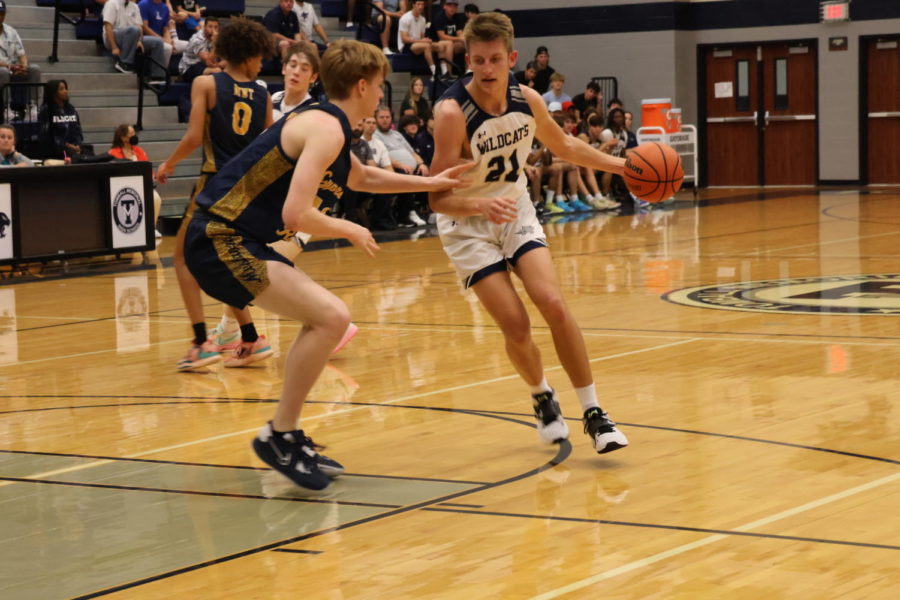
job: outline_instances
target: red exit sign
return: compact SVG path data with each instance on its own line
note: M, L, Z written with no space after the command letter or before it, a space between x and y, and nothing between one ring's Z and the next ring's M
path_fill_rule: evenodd
M825 23L844 22L850 20L849 8L850 0L840 0L838 1L831 1L821 2L821 22Z

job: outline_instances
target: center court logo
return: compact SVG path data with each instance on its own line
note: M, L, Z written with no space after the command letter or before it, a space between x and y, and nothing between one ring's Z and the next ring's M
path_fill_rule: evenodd
M140 194L131 187L124 187L117 194L113 203L113 215L114 221L118 229L125 234L129 234L137 230L142 221L143 215L143 205Z
M688 288L668 292L661 297L672 303L697 307L753 312L811 314L900 315L900 274L874 274L797 278L731 283Z

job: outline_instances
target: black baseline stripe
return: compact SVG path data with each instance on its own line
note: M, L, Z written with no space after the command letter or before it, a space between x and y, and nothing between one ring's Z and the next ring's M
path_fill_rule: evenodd
M73 598L70 600L86 600L106 595L218 564L277 548L323 535L369 523L431 506L490 489L516 482L533 476L545 470L555 467L567 459L572 450L571 444L567 441L558 444L556 457L539 467L494 483L487 484L414 504L390 510L380 514L367 517L339 525L264 545L168 572L101 590Z
M131 486L57 480L25 478L0 476L0 481L39 484L131 491L184 495L192 495L216 497L246 499L269 500L323 504L336 504L340 505L379 508L398 508L397 504L372 503L312 498L307 498L284 496L277 496L269 497L257 494L242 494L226 492L207 492L195 490L184 490L165 488L158 488L139 486Z
M300 554L318 555L323 553L323 551L307 550L292 549L284 548L276 548L272 551L277 552Z
M714 534L729 536L738 536L791 541L796 541L857 547L892 550L900 550L900 546L819 538L729 530L646 523L584 518L499 512L495 511L449 509L436 507L429 507L422 510L432 512L448 512L452 513L517 518L548 520L631 527Z
M483 508L483 505L468 504L460 503L445 502L440 504L440 506L447 506L467 508Z

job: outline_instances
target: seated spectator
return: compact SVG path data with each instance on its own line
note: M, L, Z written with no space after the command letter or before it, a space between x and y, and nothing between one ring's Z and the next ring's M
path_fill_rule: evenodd
M279 57L292 44L297 41L301 41L300 25L297 15L293 12L294 0L279 0L278 6L274 7L267 12L263 19L263 25L274 35L277 44Z
M514 73L515 78L519 84L534 88L535 84L536 68L534 61L530 61L526 65L525 69Z
M587 167L580 167L582 178L590 193L587 198L588 204L597 209L601 210L617 208L621 205L604 194L600 185L598 185L597 172ZM587 131L578 135L580 139L594 148L602 151L605 143L602 137L602 132L604 128L603 118L598 113L590 113L587 122Z
M357 192L347 187L340 203L343 218L356 223L362 224L368 228L365 207L370 201L372 194ZM350 150L357 158L361 164L372 167L376 167L373 151L363 136L364 120L360 120L351 132Z
M30 64L20 37L16 30L11 26L5 23L7 8L5 0L0 0L0 90L12 81L25 81L29 83L39 83L41 79L41 72L39 66Z
M309 90L311 85L317 80L320 63L317 49L310 42L299 42L289 47L283 61L282 71L285 89L272 95L272 117L274 122L304 103L312 99Z
M638 146L638 142L636 133L632 131L633 119L633 113L629 111L624 111L624 125L628 138L625 147L625 157L628 153L628 150Z
M607 114L606 128L601 133L601 137L602 143L599 149L614 156L623 157L628 138L625 128L625 119L624 112L621 108L613 107ZM604 172L601 181L602 190L604 196L609 196L613 186L613 174Z
M173 55L182 55L189 43L189 39L180 39L176 23L174 17L170 15L168 28L168 32L174 49ZM179 64L180 66L180 59Z
M30 167L35 165L32 160L15 150L16 133L14 128L10 125L4 124L0 126L0 167Z
M572 103L577 111L576 116L580 120L589 108L596 111L598 106L602 107L603 97L599 84L595 81L589 81L584 92L572 98Z
M319 20L312 3L299 0L295 0L294 4L293 11L298 17L302 39L315 44L320 53L324 51L330 43L327 35ZM320 37L323 43L321 44L312 40L313 30Z
M624 110L624 106L622 102L619 98L612 98L607 105L607 114L612 110L617 108Z
M392 129L392 114L389 108L382 106L376 112L377 131L374 133L374 137L382 141L388 150L393 169L398 172L428 176L430 171L423 160L414 150L400 132ZM399 194L396 209L398 223L402 226L412 226L419 225L424 223L415 211L415 194Z
M415 147L425 163L430 169L434 153L434 119L433 115L429 115L425 120L425 126L421 127L416 137L416 142Z
M394 230L398 226L392 215L392 206L395 199L395 195L381 194L374 194L372 200L369 215L370 228L374 230ZM367 143L372 151L373 159L377 167L393 172L390 156L386 146L373 135L377 127L375 117L367 117L363 122L363 132L362 137Z
M113 157L121 160L142 161L149 162L146 152L138 146L139 139L133 126L126 124L121 124L115 129L111 147L107 154ZM154 215L159 218L161 203L161 198L158 192L154 188L153 192L154 202ZM161 238L162 234L157 230L155 230L155 238Z
M422 123L433 113L429 102L424 96L425 85L422 77L416 76L411 79L409 90L400 105L400 115L403 116L410 114L415 115L420 119Z
M436 76L436 68L434 54L438 54L438 58L448 62L441 62L440 78L450 77L447 63L452 62L453 56L453 44L449 41L434 42L425 35L427 24L423 14L425 6L425 0L414 0L411 10L401 17L398 30L398 47L401 52L417 55L423 55L430 69L432 76Z
M458 12L458 0L443 0L443 10L435 13L431 24L430 37L436 42L451 42L454 56L464 55L465 51L465 43L463 37L463 32L466 22L466 17Z
M555 71L549 64L549 54L548 49L544 46L538 46L534 60L536 71L533 88L542 95L546 93L550 86L550 78Z
M418 147L417 136L419 132L419 119L418 115L408 114L401 117L398 124L398 130L413 150L421 157L421 154ZM425 162L423 158L423 163Z
M116 57L115 68L124 73L133 73L135 69L135 59L138 48L158 64L151 63L149 70L152 84L165 83L165 69L159 65L167 65L164 61L164 44L162 38L142 35L143 23L141 12L137 4L130 0L108 0L103 7L102 17L104 32L103 39L105 47Z
M175 52L175 45L171 37L169 26L170 16L170 11L167 3L162 0L141 0L138 4L143 22L142 32L145 37L155 37L162 41L163 55L162 64L168 69L172 56Z
M471 19L480 13L479 7L473 3L469 3L464 6L464 14L467 21Z
M171 0L169 7L176 24L183 26L186 30L192 34L201 30L202 13L206 8L199 5L198 0Z
M565 82L565 76L560 73L554 72L550 78L550 90L543 94L542 97L548 106L553 102L557 102L561 104L572 101L571 97L562 90Z
M401 17L407 12L408 8L407 0L373 0L372 5L381 9L385 14L373 8L372 13L372 18L377 24L384 25L380 35L382 48L385 55L390 55L394 53L389 46L389 41L391 38L392 28L398 24Z
M42 138L45 144L45 153L47 157L64 160L69 157L74 163L82 158L93 154L92 146L83 144L83 135L79 114L69 101L69 94L66 80L50 80L45 84L44 101L38 116ZM107 5L117 0L111 0Z
M563 108L561 102L552 102L548 104L548 111L554 118L563 116Z
M197 76L221 72L214 50L214 44L219 32L219 23L217 18L210 16L204 21L203 28L191 37L179 63L179 71L183 82L191 83Z

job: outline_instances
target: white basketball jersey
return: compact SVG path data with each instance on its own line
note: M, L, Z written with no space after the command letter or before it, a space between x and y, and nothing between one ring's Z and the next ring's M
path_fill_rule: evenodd
M464 86L471 80L471 75L462 78L447 90L441 99L453 99L460 105L466 120L466 127L472 155L476 165L463 176L474 181L472 186L458 190L457 194L464 197L506 197L517 199L527 192L528 180L524 173L527 158L531 151L536 125L531 111L514 76L510 72L507 96L507 108L504 114L495 116L485 112L474 101Z

